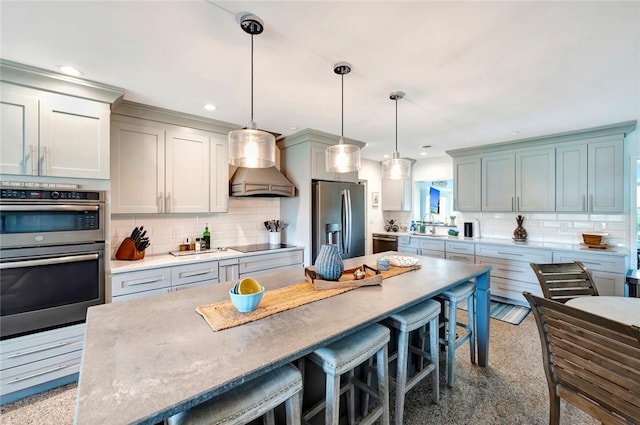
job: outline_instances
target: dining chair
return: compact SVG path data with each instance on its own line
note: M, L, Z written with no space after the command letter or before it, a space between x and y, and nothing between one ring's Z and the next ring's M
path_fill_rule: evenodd
M605 424L640 424L640 328L612 320L551 300L535 296L527 292L522 292L530 305L538 327L542 347L543 363L549 390L550 404L549 425L558 425L560 418L560 399L563 399Z
M599 296L598 292L590 273L581 262L576 261L571 263L541 264L530 263L531 268L533 269L539 282L545 298L564 303L570 299L581 296Z

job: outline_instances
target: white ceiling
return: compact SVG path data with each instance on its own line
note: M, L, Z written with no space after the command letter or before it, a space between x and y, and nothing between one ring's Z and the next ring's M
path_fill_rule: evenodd
M0 58L52 70L65 63L81 69L84 78L124 88L128 100L243 125L250 119L250 36L240 29L234 14L246 10L263 18L265 32L254 38L255 82L254 118L259 128L287 135L296 132L289 127L316 129L341 134L341 77L333 73L333 65L341 60L352 63L353 71L344 78L344 136L369 143L362 155L377 161L395 150L395 104L388 96L392 90L406 91L406 97L398 102L398 149L403 156L420 159L421 145L432 145L429 156L442 155L445 150L563 132L640 118L640 2L570 2L318 1L231 1L98 1L0 1ZM217 110L209 113L202 108L205 103L215 103Z

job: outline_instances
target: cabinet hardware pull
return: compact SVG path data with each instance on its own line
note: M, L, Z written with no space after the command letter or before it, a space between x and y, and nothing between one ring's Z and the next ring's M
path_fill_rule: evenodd
M63 342L54 343L47 346L35 348L30 350L17 352L11 355L7 356L7 359L11 359L28 355L35 353L57 348L77 342L75 341L61 341Z
M166 213L170 213L172 208L171 199L171 194L172 193L168 192L167 193L165 204L165 211Z
M159 213L164 212L164 194L163 192L159 192L159 194L157 197L157 205L158 211Z
M513 212L514 210L514 198L512 195L511 204L511 208Z
M518 196L516 197L517 201L517 211L520 211L520 197Z
M143 279L128 281L123 281L121 287L124 288L131 286L141 285L142 284L146 284L163 281L164 280L163 276L158 276L160 277L154 277L147 279Z
M29 145L29 154L28 158L30 159L31 165L31 175L36 175L38 174L36 157L36 147L33 145Z
M38 162L38 173L35 174L38 175L46 175L46 169L44 168L45 160L45 155L46 153L45 148L41 148L41 149Z
M580 210L582 211L586 211L585 196L584 194L581 195L580 206Z
M33 378L50 373L55 372L75 365L72 365L63 364L44 371L38 372L33 374L15 378L8 382L7 384L12 384L29 379Z
M524 271L512 269L499 268L498 270L506 272L521 273Z
M179 275L180 278L192 277L197 276L210 274L214 273L212 269L207 269L202 271L186 272L181 272Z
M522 256L525 254L517 253L507 252L503 252L497 251L497 254L505 255Z
M594 195L590 194L588 196L589 203L588 207L591 212L593 211L593 196Z

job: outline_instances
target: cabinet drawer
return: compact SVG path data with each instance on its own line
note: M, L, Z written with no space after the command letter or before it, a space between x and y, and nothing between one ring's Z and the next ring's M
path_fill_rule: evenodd
M414 247L402 245L399 245L398 248L398 252L403 253L411 254L416 255L418 254L419 249Z
M492 277L491 282L491 294L512 300L517 301L518 304L527 305L529 304L522 294L522 292L526 291L540 297L543 297L542 291L539 285L530 283L509 280L498 277Z
M5 340L0 343L0 365L2 370L56 356L75 351L82 350L86 325L84 323L57 329Z
M298 266L301 267L303 263L302 250L271 254L266 254L239 258L239 271L240 275L244 275L257 272L267 272L272 270Z
M148 270L118 274L111 275L112 283L112 296L124 295L142 291L148 291L153 289L168 288L171 284L171 268L159 268L157 269Z
M414 237L406 236L399 236L398 239L398 244L399 248L401 246L415 248L419 248L420 246L420 239Z
M173 286L186 284L194 282L207 281L211 283L217 282L218 276L218 261L212 261L200 263L177 266L171 268L171 283Z
M449 241L445 241L445 247L447 254L451 252L451 253L455 253L471 255L475 255L475 245L472 243L459 242Z
M444 259L445 255L444 251L435 250L421 249L419 255L421 255L435 258Z
M566 263L576 261L582 262L584 266L591 270L597 270L620 273L626 273L625 261L626 257L611 256L607 255L576 252L563 252L553 251L553 263Z
M3 370L0 380L1 394L3 395L8 394L77 373L79 373L82 354L82 350L80 349L68 353L15 367Z
M500 277L506 279L515 280L523 282L527 282L539 285L537 278L535 275L528 262L525 262L506 260L476 256L476 264L492 266L491 277Z
M525 248L508 246L476 244L475 250L476 256L491 257L501 259L508 259L530 263L551 263L552 259L552 252L538 249Z
M429 250L444 251L445 247L445 244L443 240L424 239L420 239L420 248L424 250L425 249Z
M463 254L452 252L447 252L445 258L449 260L466 262L472 264L474 264L475 260L475 256L473 255Z
M146 291L135 292L124 295L114 296L112 298L112 302L117 302L146 297L154 295L165 294L172 290L169 286L165 288L157 289Z

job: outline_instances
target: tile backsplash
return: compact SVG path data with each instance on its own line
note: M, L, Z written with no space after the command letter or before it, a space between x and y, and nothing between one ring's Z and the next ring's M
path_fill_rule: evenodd
M146 255L165 254L171 251L177 251L187 237L193 240L197 237L201 237L207 222L211 235L211 247L225 247L269 242L269 236L263 221L280 218L280 198L230 198L228 204L228 213L157 215L142 214L138 215L113 215L111 221L111 229L110 233L112 252L110 257L114 258L115 252L124 238L129 236L134 227L143 225L152 244L146 249Z
M566 243L577 244L582 242L582 232L600 232L609 234L608 240L610 244L625 246L628 228L628 217L623 214L604 215L600 214L573 214L551 213L521 213L525 218L523 226L527 232L529 241ZM455 212L458 229L462 234L464 222L474 222L474 237L501 238L510 239L517 225L515 218L519 213L468 213Z

